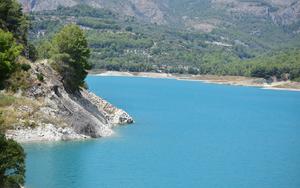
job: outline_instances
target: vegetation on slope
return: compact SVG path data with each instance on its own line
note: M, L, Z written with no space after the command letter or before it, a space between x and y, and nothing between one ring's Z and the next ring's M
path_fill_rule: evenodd
M4 30L0 29L0 73L1 71L0 78L0 87L2 86L3 88L3 81L9 77L15 70L17 65L16 64L16 60L17 58L20 54L22 50L22 45L16 43L12 33L3 31Z
M28 21L27 16L23 14L22 10L22 6L15 0L1 0L0 3L0 25L2 29L6 31L10 31L14 36L18 42L26 46L27 42L28 44L27 38L29 25Z
M262 21L255 17L251 16L244 18L231 19L235 24L214 29L211 33L205 33L194 30L186 30L165 26L160 26L153 24L143 24L130 17L122 18L115 13L102 9L90 8L86 5L78 5L73 7L60 7L56 10L39 12L32 13L33 25L31 36L39 46L40 58L46 58L50 55L43 53L49 49L48 39L53 37L54 33L64 25L71 22L76 23L81 27L86 30L87 39L91 50L91 55L90 60L94 69L101 69L121 71L132 71L136 72L149 71L176 73L204 74L227 75L252 76L267 78L276 77L279 79L286 79L290 78L296 80L299 76L300 62L296 61L299 55L299 42L297 43L297 35L291 33L291 31L285 31L280 27L273 24L268 20ZM249 24L260 31L260 34L249 33L250 29ZM229 16L222 13L217 13L221 16ZM203 18L207 18L203 11ZM242 23L245 19L247 23ZM210 11L207 15L211 15Z

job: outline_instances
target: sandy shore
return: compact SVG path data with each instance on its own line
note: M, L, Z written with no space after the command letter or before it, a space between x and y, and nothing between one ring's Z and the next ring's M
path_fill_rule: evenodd
M154 78L175 79L179 80L200 81L205 83L222 84L242 86L247 86L260 87L264 89L281 90L296 91L300 91L300 83L298 82L286 81L267 83L265 79L261 78L256 78L237 76L227 76L205 75L195 75L173 74L162 73L144 72L128 72L108 71L92 71L89 75L100 76L113 76L136 77L143 77Z

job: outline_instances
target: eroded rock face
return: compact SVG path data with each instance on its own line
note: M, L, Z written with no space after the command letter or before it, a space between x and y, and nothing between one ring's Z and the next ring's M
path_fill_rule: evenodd
M27 12L31 11L54 10L59 6L63 6L68 7L74 6L80 3L84 3L93 7L110 9L123 15L136 17L138 19L142 21L148 21L152 23L162 24L166 24L165 16L162 10L164 4L160 3L160 1L152 0L121 0L117 1L103 0L86 0L82 1L70 0L19 0L23 5L25 11Z
M35 122L38 126L35 128L24 128L17 126L16 130L10 131L8 132L7 137L14 138L19 141L23 140L19 138L27 138L23 141L30 141L31 137L33 141L50 140L83 139L81 138L94 137L92 138L110 136L113 132L112 128L117 125L133 123L133 119L124 111L115 107L106 101L92 93L84 89L78 92L72 94L67 92L62 84L60 75L52 69L47 61L43 61L43 62L32 64L31 73L33 77L37 74L42 74L44 77L44 82L35 81L29 89L24 92L25 96L34 100L43 100L43 105L36 114L42 119L47 119L47 121L51 121L51 124L45 124L45 122Z
M69 6L73 6L79 3L74 0L38 0L21 0L19 1L23 4L24 10L24 11L28 12L33 11L50 10L54 10L59 6L63 6L67 7Z

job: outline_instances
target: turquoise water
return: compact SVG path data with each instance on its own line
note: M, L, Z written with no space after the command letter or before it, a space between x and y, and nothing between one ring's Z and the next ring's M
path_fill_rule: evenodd
M136 124L115 129L116 133L113 137L86 141L25 145L27 156L27 170L26 187L31 188L154 188L252 188L300 188L300 92L262 90L258 88L206 84L195 82L160 79L116 77L91 77L87 78L90 90L129 112L135 118Z

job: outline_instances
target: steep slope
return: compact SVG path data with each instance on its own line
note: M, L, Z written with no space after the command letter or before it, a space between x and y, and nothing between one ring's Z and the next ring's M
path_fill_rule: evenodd
M80 139L90 137L102 137L111 135L113 133L112 128L117 125L122 124L127 124L133 122L132 118L124 111L113 106L109 103L84 89L79 92L73 94L66 91L61 81L60 75L55 71L51 67L47 61L42 61L42 62L31 64L30 75L31 85L24 91L22 100L32 101L18 107L14 113L22 114L28 112L26 119L22 118L13 124L10 130L7 131L7 137L12 138L20 142L33 141L63 140L74 139ZM42 75L43 79L40 82L36 77L36 75ZM38 101L38 109L33 107L34 101ZM9 111L4 111L4 115L10 112Z

